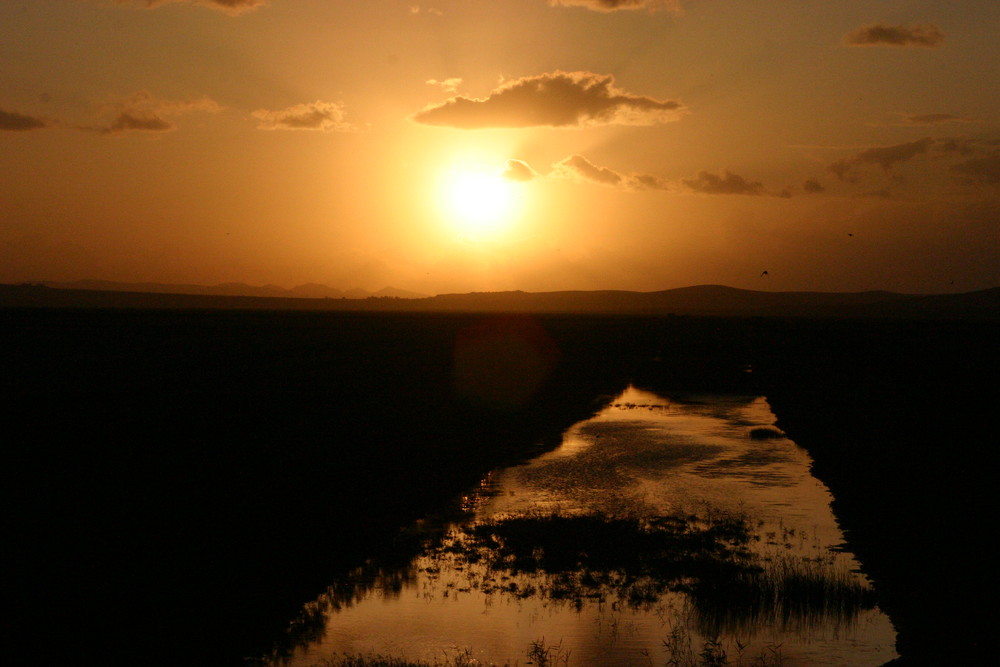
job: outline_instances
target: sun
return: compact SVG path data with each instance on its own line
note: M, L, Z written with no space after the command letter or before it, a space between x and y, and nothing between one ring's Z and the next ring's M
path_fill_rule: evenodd
M442 205L450 226L462 236L469 239L478 240L493 238L508 230L517 213L519 195L517 184L504 176L500 169L462 167L451 170L444 179L441 193Z

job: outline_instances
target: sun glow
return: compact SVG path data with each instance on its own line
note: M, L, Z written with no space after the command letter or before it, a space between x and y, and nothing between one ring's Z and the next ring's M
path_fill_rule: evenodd
M468 168L456 168L446 175L441 192L442 204L450 225L464 237L474 239L492 238L509 229L517 213L519 202L518 184L506 178L500 170Z

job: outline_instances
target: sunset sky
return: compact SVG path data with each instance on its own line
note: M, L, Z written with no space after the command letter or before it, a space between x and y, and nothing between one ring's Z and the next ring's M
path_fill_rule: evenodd
M624 289L648 291L702 284L769 290L956 292L1000 286L1000 1L981 0L430 0L2 0L0 9L0 282L91 279L180 283L325 284L343 289L395 287L427 294L492 290Z

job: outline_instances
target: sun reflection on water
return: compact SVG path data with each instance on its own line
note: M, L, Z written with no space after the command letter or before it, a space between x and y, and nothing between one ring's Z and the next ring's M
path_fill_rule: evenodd
M526 664L532 646L555 647L567 665L683 664L683 652L723 651L732 659L770 658L784 665L880 665L895 657L892 625L874 604L874 595L852 555L841 548L845 540L831 511L829 491L809 474L809 456L774 427L774 416L763 397L682 395L660 396L631 387L597 415L568 429L560 447L524 464L490 473L459 501L466 520L455 524L424 524L412 530L417 556L404 563L358 569L350 581L336 582L314 607L322 608L325 625L309 644L282 663L303 667L339 656L377 654L435 663L490 664Z

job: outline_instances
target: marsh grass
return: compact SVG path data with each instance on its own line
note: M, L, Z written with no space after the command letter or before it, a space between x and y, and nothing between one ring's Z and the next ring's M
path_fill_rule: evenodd
M664 667L782 667L784 663L781 644L772 642L754 651L749 651L750 643L736 638L726 642L717 635L697 640L683 623L672 626L662 643L666 656Z
M531 513L522 515L498 517L450 532L435 552L434 562L451 562L453 568L480 572L469 584L487 594L503 594L521 598L531 597L568 602L580 608L585 601L612 602L638 608L653 604L667 591L683 591L704 577L717 576L722 570L747 568L751 554L747 547L751 539L746 521L737 516L717 514L705 519L690 514L644 518L610 517L599 514L565 515Z
M346 655L331 659L324 660L312 667L500 667L492 663L487 666L473 658L467 650L452 657L446 657L432 662L422 661L414 661L377 654L361 655ZM505 664L501 667L510 667L514 666Z
M430 661L415 661L378 654L358 655L347 654L330 659L325 659L312 667L517 667L530 665L534 667L556 667L560 665L567 667L570 663L570 651L563 648L561 641L554 644L547 643L543 637L530 643L525 652L526 659L524 663L518 661L501 663L483 662L474 657L469 649L460 650L453 655Z
M761 626L773 626L785 631L799 632L831 622L840 627L850 625L861 611L875 608L875 594L866 581L830 557L818 556L810 557L786 553L759 559L756 567L733 571L731 577L720 577L703 580L691 592L700 631L704 634L746 634Z
M744 515L706 510L703 515L690 514L650 517L619 517L593 513L566 515L538 512L499 516L468 524L438 524L426 534L410 536L421 556L392 567L371 563L332 587L303 614L298 636L313 636L320 631L320 619L373 593L394 598L420 575L436 583L442 597L475 590L486 596L502 596L518 600L530 598L581 610L588 604L609 605L612 610L627 608L658 613L670 629L663 643L670 667L773 667L782 665L779 647L768 645L755 656L744 655L748 646L733 638L751 638L764 627L799 632L833 621L838 627L851 623L861 611L875 607L874 594L865 581L817 543L809 556L802 555L807 535L788 528L758 534L765 527ZM325 667L469 667L482 664L468 650L430 662L416 662L378 655L341 657L321 664ZM570 650L542 639L528 646L525 664L537 666L570 665ZM686 602L683 614L662 611L666 594L681 594Z

